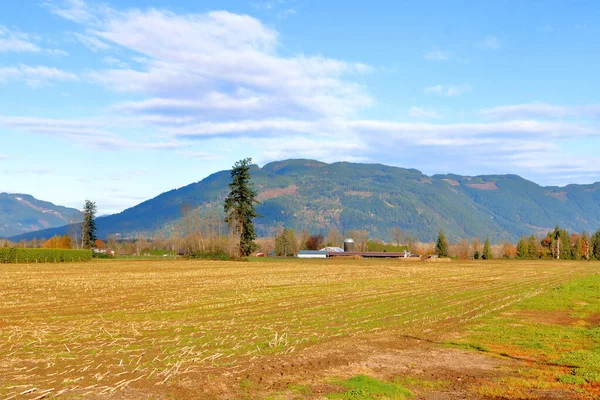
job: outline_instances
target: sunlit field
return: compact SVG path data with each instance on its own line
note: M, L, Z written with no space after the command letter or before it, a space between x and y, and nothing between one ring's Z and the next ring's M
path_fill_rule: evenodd
M454 345L478 343L496 331L479 323L516 307L526 299L546 295L569 281L591 276L600 270L600 264L595 262L507 261L433 263L403 263L396 260L285 260L252 262L130 261L100 261L78 264L40 264L0 265L0 398L86 397L155 398L261 398L273 388L263 386L250 372L262 364L278 359L292 360L324 346L335 349L337 341L366 340L370 337L416 337L433 341L446 340L468 330L472 336L462 336ZM275 394L284 398L320 397L293 380ZM327 381L331 372L323 371L323 380Z

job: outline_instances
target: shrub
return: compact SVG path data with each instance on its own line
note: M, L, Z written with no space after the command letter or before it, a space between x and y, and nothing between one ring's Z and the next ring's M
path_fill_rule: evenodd
M190 256L191 259L214 260L227 261L232 260L232 257L226 253L222 251L206 252L199 251L199 252L192 253Z
M0 248L0 263L44 263L48 262L52 263L63 262L90 261L92 258L92 250L56 249L30 248Z

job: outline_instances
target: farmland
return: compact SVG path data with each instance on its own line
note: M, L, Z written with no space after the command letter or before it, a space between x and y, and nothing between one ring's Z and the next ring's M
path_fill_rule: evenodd
M565 370L585 361L568 359L553 342L573 338L562 350L600 358L593 350L600 346L597 329L598 296L593 290L563 290L571 285L598 285L600 265L594 262L508 261L436 263L402 263L397 261L343 260L286 260L239 262L181 261L133 261L129 260L63 264L7 264L0 267L0 398L82 397L103 398L343 398L348 390L368 396L369 390L388 390L392 399L414 394L469 392L471 396L499 396L523 398L547 391L585 397L595 386L593 377L586 381L580 374L596 374L595 364L582 366L583 372ZM525 307L563 314L576 304L574 320L549 330L546 336L536 334L545 321ZM554 364L555 372L536 366L538 360ZM524 326L525 338L515 326ZM498 392L509 387L513 392Z

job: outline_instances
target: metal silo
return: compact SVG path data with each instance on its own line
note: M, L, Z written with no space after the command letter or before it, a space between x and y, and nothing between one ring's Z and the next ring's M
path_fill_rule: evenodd
M353 252L354 250L354 240L351 238L346 238L344 241L344 252Z

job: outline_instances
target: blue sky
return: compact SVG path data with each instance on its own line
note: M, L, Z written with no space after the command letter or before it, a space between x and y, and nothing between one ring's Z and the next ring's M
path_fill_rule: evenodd
M374 162L419 169L426 173L488 174L515 173L544 185L600 182L600 76L600 8L595 1L372 1L368 2L293 0L220 1L164 0L25 0L1 4L0 15L0 191L25 193L59 204L80 208L86 198L95 200L101 213L118 212L168 190L198 181L248 156L260 165L285 158L312 158L328 162L341 161Z

